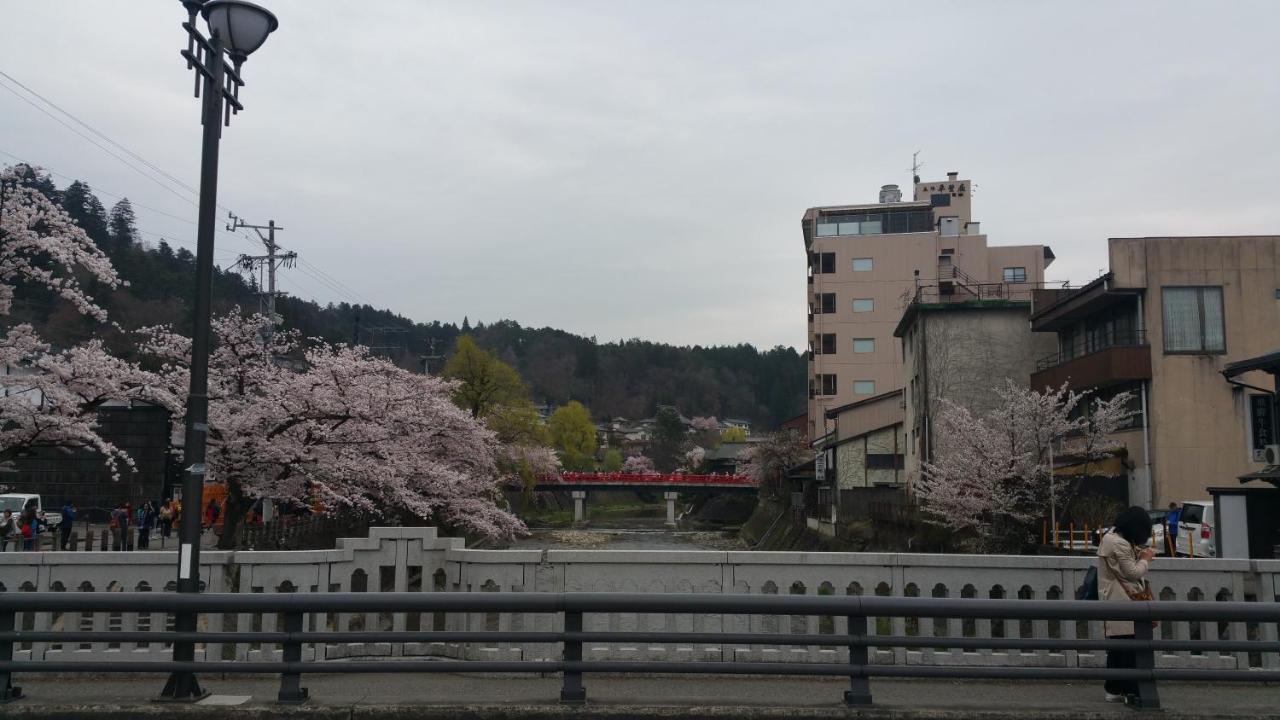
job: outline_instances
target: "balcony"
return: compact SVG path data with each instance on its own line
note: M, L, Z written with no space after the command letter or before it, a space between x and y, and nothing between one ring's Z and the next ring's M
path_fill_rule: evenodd
M1040 359L1031 378L1032 388L1057 387L1068 381L1073 389L1095 388L1151 378L1151 353L1144 332L1135 331L1117 334L1091 343L1078 342L1058 352Z

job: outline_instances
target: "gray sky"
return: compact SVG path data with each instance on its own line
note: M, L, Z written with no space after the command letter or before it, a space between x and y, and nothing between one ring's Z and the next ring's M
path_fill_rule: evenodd
M278 239L311 265L284 273L284 290L323 301L366 301L420 320L513 320L611 339L634 337L685 344L802 345L805 332L801 214L811 205L874 201L881 183L908 184L911 153L921 149L927 179L954 169L978 183L974 212L993 244L1047 243L1058 253L1050 278L1086 282L1106 266L1105 239L1109 236L1280 233L1280 205L1272 195L1280 157L1280 3L786 2L343 2L264 0L282 26L244 67L246 109L223 135L219 201L252 222L274 218L288 229ZM194 186L199 172L199 109L182 59L184 13L178 1L0 0L0 68L117 141ZM0 150L93 185L162 211L195 219L189 194L152 183L0 88ZM139 207L139 227L194 245L194 226ZM219 262L251 249L248 243L220 233ZM317 279L313 267L340 281L341 289Z

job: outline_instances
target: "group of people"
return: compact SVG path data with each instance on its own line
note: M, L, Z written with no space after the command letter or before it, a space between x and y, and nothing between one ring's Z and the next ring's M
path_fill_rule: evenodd
M35 541L44 523L40 518L36 506L32 503L16 515L11 509L5 509L0 517L0 552L11 550L33 550Z
M179 525L181 514L181 502L176 500L155 503L148 500L135 510L131 503L121 503L111 512L108 528L111 532L113 549L120 549L128 544L133 528L137 531L136 549L148 549L151 537L158 531L162 538L170 537L174 528Z

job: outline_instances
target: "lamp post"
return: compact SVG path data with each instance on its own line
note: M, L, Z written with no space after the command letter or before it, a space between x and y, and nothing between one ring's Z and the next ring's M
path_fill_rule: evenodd
M243 109L237 95L243 83L239 71L247 56L259 48L279 25L273 13L243 0L181 0L190 18L182 25L188 35L188 47L181 53L195 73L195 97L200 98L203 90L202 124L203 130L198 218L196 293L189 390L185 428L184 456L177 592L200 593L199 557L208 409L207 386L211 301L219 144L222 126L229 125L231 115ZM193 671L176 671L170 675L160 699L192 702L206 696ZM194 662L194 642L174 642L173 657L174 662ZM180 632L196 631L196 613L184 612L175 614L175 629ZM203 15L210 30L206 39L195 26L197 13Z

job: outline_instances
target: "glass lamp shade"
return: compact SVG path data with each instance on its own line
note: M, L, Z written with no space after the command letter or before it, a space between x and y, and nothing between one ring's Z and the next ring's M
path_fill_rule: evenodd
M270 33L277 29L278 21L272 13L257 5L241 0L210 0L203 5L201 11L208 24L211 33L216 33L231 56L245 58L260 47L265 41Z

